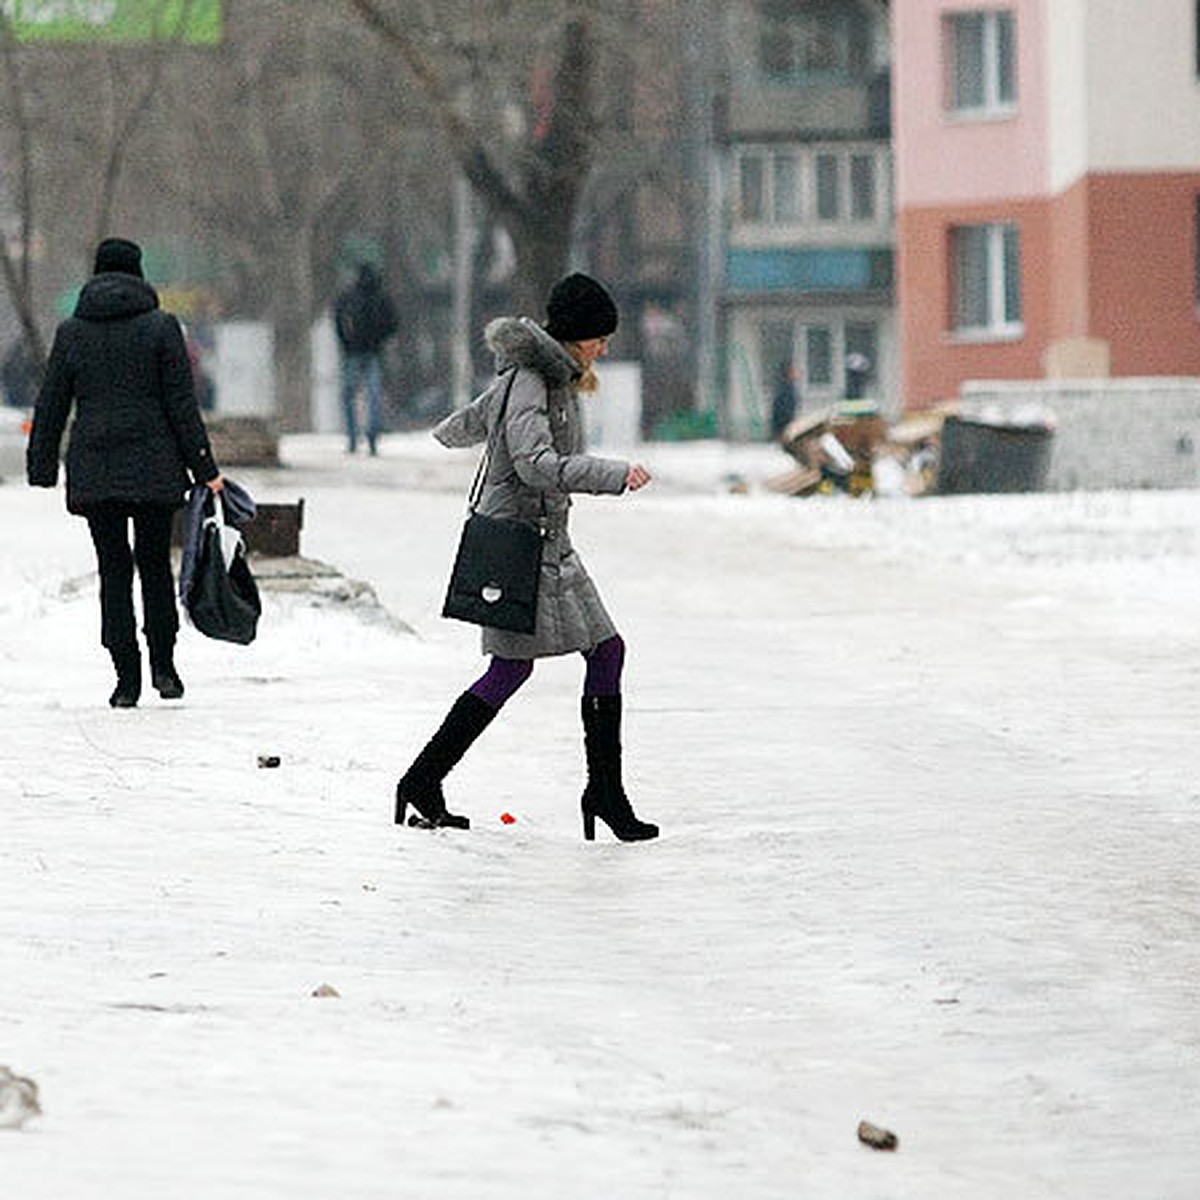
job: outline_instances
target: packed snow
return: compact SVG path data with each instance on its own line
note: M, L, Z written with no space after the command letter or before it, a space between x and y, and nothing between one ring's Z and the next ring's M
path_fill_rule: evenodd
M763 487L789 461L768 446L650 445L640 451L657 480L635 496L578 499L572 532L626 640L626 777L636 810L664 830L656 843L582 842L578 658L546 661L446 782L450 806L472 817L472 830L429 833L391 825L394 782L458 693L482 670L477 631L438 616L474 459L416 434L387 437L379 459L345 456L336 437L287 438L282 470L230 470L261 501L305 501L302 552L370 588L265 593L260 639L245 649L180 634L185 700L111 711L87 526L10 472L0 493L5 552L0 584L0 1063L37 1082L42 1114L0 1132L0 1191L21 1200L479 1197L880 1200L1090 1200L1102 1196L1195 1200L1200 1176L1200 779L1195 742L1200 725L1200 494L1192 492L794 501ZM863 1118L898 1135L896 1152L871 1150L855 1136Z

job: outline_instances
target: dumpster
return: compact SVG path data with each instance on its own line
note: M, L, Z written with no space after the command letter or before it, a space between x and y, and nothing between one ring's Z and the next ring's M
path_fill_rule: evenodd
M1027 424L1006 424L950 415L943 422L936 490L942 494L1027 492L1043 490L1048 473L1054 428L1047 422Z

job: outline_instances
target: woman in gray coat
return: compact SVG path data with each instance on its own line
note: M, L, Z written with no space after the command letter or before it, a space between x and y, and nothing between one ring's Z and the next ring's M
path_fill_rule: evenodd
M446 719L397 784L395 822L403 825L409 805L417 811L408 824L467 829L470 820L447 811L441 782L506 702L531 675L536 658L579 652L587 663L581 705L588 776L581 803L585 839L592 841L597 817L623 842L656 838L659 828L636 817L622 786L620 730L624 644L569 537L568 518L571 492L618 494L642 488L651 478L643 466L584 454L578 392L595 390L594 360L604 355L617 325L617 307L604 287L586 275L573 274L558 282L549 294L545 327L525 317L492 320L484 335L497 360L497 381L466 408L449 416L433 432L445 446L464 447L485 442L504 411L477 510L488 515L525 520L545 531L535 633L525 634L485 627L481 645L491 660L486 672L456 699Z

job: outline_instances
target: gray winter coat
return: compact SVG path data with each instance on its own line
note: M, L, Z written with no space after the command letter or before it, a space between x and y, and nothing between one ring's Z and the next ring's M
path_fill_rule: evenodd
M512 379L502 429L497 437L477 510L488 515L520 519L544 528L545 536L536 630L531 636L487 627L482 632L483 653L518 660L580 652L587 653L617 631L569 537L568 518L572 492L619 494L625 489L629 466L623 461L595 457L584 452L582 423L574 384L580 369L564 347L529 318L502 318L488 323L484 337L495 355L498 374L493 384L467 407L450 415L435 428L434 437L450 448L486 443Z

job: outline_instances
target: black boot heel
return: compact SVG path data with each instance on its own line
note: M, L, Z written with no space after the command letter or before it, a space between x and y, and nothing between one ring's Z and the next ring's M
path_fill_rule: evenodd
M407 776L397 784L394 823L415 828L431 829L442 828L469 829L471 820L467 817L447 811L440 785L433 788L423 788L416 785ZM415 812L406 816L409 805Z
M597 817L607 826L614 837L623 842L634 842L655 839L659 834L658 825L640 820L636 815L619 782L601 777L600 782L590 782L584 793L582 806L585 841L595 841L595 822Z

